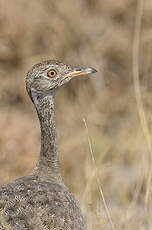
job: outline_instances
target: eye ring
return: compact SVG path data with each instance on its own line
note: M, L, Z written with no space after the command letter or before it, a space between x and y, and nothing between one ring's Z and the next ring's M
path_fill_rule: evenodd
M57 74L56 70L52 69L47 72L47 76L51 78L54 78Z

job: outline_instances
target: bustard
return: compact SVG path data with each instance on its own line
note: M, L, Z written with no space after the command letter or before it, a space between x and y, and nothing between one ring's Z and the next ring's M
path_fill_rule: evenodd
M56 140L55 114L54 113L54 96L59 88L73 78L73 77L86 74L94 73L97 71L92 68L74 68L57 61L51 60L42 62L33 66L33 68L28 72L26 80L26 89L36 109L39 118L41 131L41 147L40 156L36 166L32 173L27 176L19 178L0 187L0 230L50 230L81 230L86 228L80 211L73 196L66 186L65 186L61 177Z

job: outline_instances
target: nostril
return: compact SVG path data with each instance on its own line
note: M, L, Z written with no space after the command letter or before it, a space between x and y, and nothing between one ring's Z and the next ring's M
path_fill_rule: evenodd
M79 68L75 68L75 71L81 71L83 69Z

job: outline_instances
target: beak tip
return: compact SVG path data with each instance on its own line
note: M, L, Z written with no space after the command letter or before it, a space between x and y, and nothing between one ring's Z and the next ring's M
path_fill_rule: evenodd
M89 74L94 73L98 72L97 71L97 70L91 67L87 67L86 69L85 67L85 72Z

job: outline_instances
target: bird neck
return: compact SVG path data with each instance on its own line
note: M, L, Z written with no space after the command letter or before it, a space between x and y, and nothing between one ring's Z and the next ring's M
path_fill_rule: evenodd
M59 183L62 182L60 171L59 160L57 147L56 142L56 131L55 120L54 101L54 97L52 96L45 96L45 97L38 99L35 105L39 119L40 123L41 135L41 149L39 159L35 168L34 173L39 177L42 179Z

